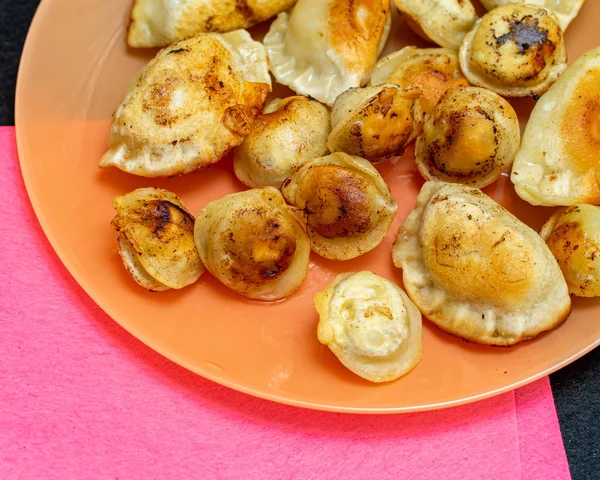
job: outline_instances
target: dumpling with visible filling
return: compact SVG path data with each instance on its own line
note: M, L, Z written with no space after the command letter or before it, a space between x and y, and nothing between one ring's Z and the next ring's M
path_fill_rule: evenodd
M524 3L544 7L554 12L558 19L561 27L563 31L567 29L572 20L576 17L585 0L480 0L486 9L491 10L495 8L509 4L515 4Z
M113 203L117 213L110 225L118 232L118 250L125 267L134 280L141 286L151 291L162 291L170 289L180 289L195 282L205 270L194 245L194 219L177 196L170 191L154 188L141 188L122 196L116 197Z
M420 95L420 89L404 90L393 84L383 84L381 85L350 89L342 93L335 101L331 116L332 130L327 141L330 152L341 151L348 154L359 156L375 163L403 153L408 143L414 138L415 122L415 101Z
M308 95L328 105L332 105L337 96L349 88L363 86L368 82L373 66L387 39L390 30L391 20L389 0L299 0L291 11L279 14L263 41L269 57L271 70L279 83L286 85L299 94Z
M533 205L556 206L569 206L582 203L600 204L600 46L582 55L563 73L552 87L536 103L526 126L521 144L514 161L511 178L518 196Z
M394 380L404 375L414 368L421 358L422 350L422 321L421 314L402 289L387 279L368 271L355 273L345 273L337 276L333 282L329 284L325 290L316 294L314 300L315 306L319 315L318 338L321 343L328 346L346 368L354 373L372 382L385 382Z
M534 337L559 326L570 314L571 304L568 288L562 273L549 248L537 233L479 190L465 185L434 181L425 183L417 198L416 206L399 229L393 249L394 264L403 270L403 280L407 293L423 315L443 330L467 340L490 345L509 346Z
M446 48L457 49L466 33L470 30L477 19L477 14L470 0L394 0L394 4L402 14L413 31L423 38Z
M224 34L204 34L182 41L162 50L144 69L133 82L113 116L109 137L109 148L100 161L100 167L116 167L126 172L146 177L160 177L184 174L217 162L242 141L250 133L255 118L261 111L271 90L266 54L262 45L252 40L248 32L240 30Z
M448 89L463 86L469 86L468 82L460 70L457 53L453 49L441 48L419 48L412 46L407 46L396 52L392 53L378 61L373 71L369 85L375 85L386 83L393 83L405 90L417 88L422 92L417 101L419 107L416 111L416 130L420 129L425 117L431 113L442 96Z
M134 0L128 32L128 44L132 47L164 47L177 41L191 37L201 33L213 32L222 33L252 26L269 18L291 7L297 0Z
M298 210L287 205L279 190L271 187L231 194L211 202L198 214L195 227L195 241L201 260L212 275L225 285L240 295L257 300L275 300L284 298L296 290L305 280L309 265L310 244L303 216Z
M315 159L300 166L283 185L282 192L288 202L304 212L313 251L326 258L337 260L348 260L364 254L378 246L384 239L397 211L396 202L383 178L371 163L362 158L338 152L327 156Z
M492 10L479 19L473 28L464 38L460 46L459 57L461 69L471 84L491 90L503 96L514 97L539 96L549 88L566 68L567 53L565 45L563 32L554 13L544 8L522 4L510 4Z
M330 131L330 113L328 108L317 101L304 96L293 96L287 98L274 100L265 107L263 114L258 117L251 132L241 145L234 149L234 171L239 181L252 188L261 188L267 186L281 187L282 183L293 173L294 169L302 163L327 154L327 138Z

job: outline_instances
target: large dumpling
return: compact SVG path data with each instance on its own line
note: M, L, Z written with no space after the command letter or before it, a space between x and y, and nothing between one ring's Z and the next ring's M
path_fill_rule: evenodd
M177 196L170 191L154 188L141 188L122 196L116 197L113 203L117 213L110 225L118 232L118 250L126 269L138 284L151 291L163 291L171 288L180 289L195 282L204 271L194 243L194 219Z
M310 244L302 214L294 208L286 205L280 191L272 187L254 189L228 195L207 204L197 217L194 236L200 258L210 273L225 285L237 293L252 299L263 300L276 300L288 296L302 284L308 272L310 249Z
M381 85L350 89L341 94L334 103L331 118L332 130L327 141L330 152L341 151L348 154L359 156L375 163L403 153L408 143L414 138L415 122L415 101L420 95L420 89L404 90L393 84L383 84Z
M515 97L538 96L545 92L566 68L567 53L562 30L555 15L550 10L530 5L510 4L495 9L485 14L465 37L460 47L459 58L461 69L471 84L485 88L504 96Z
M584 204L560 209L542 226L540 234L547 243L559 264L572 294L583 297L600 297L600 207Z
M239 181L252 188L261 188L267 186L281 187L282 183L292 174L295 168L306 161L319 157L327 153L327 138L330 131L330 113L328 108L317 101L304 96L293 96L283 99L277 99L269 103L257 119L251 132L241 145L234 149L234 171Z
M513 165L511 179L519 196L531 204L550 206L558 205L569 206L583 203L600 204L600 47L586 53L575 61L561 76L548 92L539 99L531 114L523 136L522 142Z
M555 13L563 30L566 30L571 21L576 17L585 0L481 0L481 3L489 10L505 5L523 3L545 7Z
M453 50L445 48L419 48L412 46L408 46L385 57L378 61L371 76L370 85L376 85L384 83L393 83L406 90L416 88L420 89L421 93L417 102L419 108L417 112L417 129L423 122L425 117L430 114L444 93L450 88L470 85L461 72L459 65L457 53Z
M572 308L567 285L560 269L550 250L539 235L479 190L464 185L441 182L426 182L419 194L416 206L400 228L393 249L394 264L403 270L403 280L407 293L425 316L443 330L468 340L484 344L505 346L512 345L559 326L568 316Z
M101 167L114 166L126 172L147 177L168 176L187 173L217 162L233 148L241 143L251 130L255 118L261 111L271 90L271 84L264 47L258 42L254 42L246 30L222 34L204 34L182 41L162 50L146 67L130 86L122 103L113 115L109 139L109 149L99 162Z
M131 14L131 21L128 32L128 44L132 47L163 47L180 40L188 38L204 32L226 32L249 27L267 19L291 7L297 0L135 0Z
M397 205L387 185L377 170L365 159L340 152L316 159L301 165L283 185L282 192L288 202L305 213L312 249L325 258L337 260L348 260L359 256L373 249L383 241L397 211Z
M467 184L479 188L486 186L495 181L512 162L519 147L520 137L520 129L517 114L509 103L503 98L491 91L476 87L465 87L447 90L425 122L416 144L415 159L419 171L427 181L434 179Z
M316 294L314 300L315 306L319 315L318 338L321 343L328 346L344 366L356 374L372 382L384 382L394 380L409 372L420 361L422 350L422 321L421 314L402 289L390 281L369 271L355 273L345 273L340 275L322 292Z
M407 20L409 25L418 35L443 47L457 49L466 33L471 29L477 18L476 12L470 0L394 0L395 5Z
M297 94L309 95L324 103L331 105L337 96L348 88L361 86L367 84L372 69L384 45L389 33L391 21L389 0L299 0L290 13L281 13L273 23L263 41L269 57L271 69L277 81L292 88Z

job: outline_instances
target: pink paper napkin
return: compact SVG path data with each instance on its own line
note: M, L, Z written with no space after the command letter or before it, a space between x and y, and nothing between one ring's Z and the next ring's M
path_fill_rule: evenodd
M174 365L126 333L92 302L65 270L46 240L31 209L19 171L12 126L0 129L0 160L3 172L0 184L5 199L0 212L0 406L0 479L132 478L273 479L402 479L566 479L570 476L548 380L478 403L441 411L404 415L374 416L346 415L303 410L261 400L221 387Z

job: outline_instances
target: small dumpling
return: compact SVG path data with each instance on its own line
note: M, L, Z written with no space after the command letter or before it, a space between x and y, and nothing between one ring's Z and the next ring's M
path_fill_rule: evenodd
M417 116L416 120L419 129L426 116L430 114L444 93L450 88L470 85L461 72L456 52L446 48L419 48L412 46L408 46L383 58L377 62L370 80L370 86L385 83L393 83L406 90L416 88L421 89L421 94L417 101L419 107L416 112Z
M339 152L325 157L315 159L300 166L283 185L282 192L288 202L305 213L312 250L325 258L337 260L348 260L359 256L373 249L383 241L397 211L397 205L387 185L377 170L365 159Z
M556 259L563 273L569 288L569 292L579 297L600 297L600 207L583 204L566 208L561 208L545 223L540 232L541 237L545 240Z
M420 95L420 89L403 90L392 83L375 86L349 89L340 95L335 101L331 115L332 129L327 141L330 152L341 152L362 157L374 163L402 154L408 143L412 140L415 126L415 101Z
M393 249L394 264L403 270L403 282L409 296L423 314L441 329L467 340L490 345L509 346L531 338L560 325L570 315L571 303L567 286L560 269L550 250L538 234L480 191L469 186L436 181L425 183L417 198L416 206L399 229Z
M385 382L394 380L404 375L414 368L421 358L422 350L422 319L419 311L403 290L390 281L371 272L364 271L356 273L345 273L337 276L333 282L322 292L316 294L314 300L315 306L319 315L318 338L321 343L328 346L345 367L354 373L372 382Z
M476 12L470 0L394 0L394 4L402 14L413 31L423 38L444 47L456 50L467 32L472 28L477 18Z
M141 48L148 47L164 47L177 41L191 37L200 33L211 32L223 33L252 26L269 18L291 7L297 0L140 0L134 0L127 39L129 46Z
M524 132L522 142L514 162L511 177L518 195L532 205L558 206L569 206L582 203L599 204L600 200L600 46L581 56L564 72L553 86L536 103Z
M297 209L286 205L280 191L272 187L254 189L228 195L207 204L197 217L194 236L200 258L210 273L225 285L240 295L257 300L275 300L284 298L296 290L303 282L306 277L309 265L310 245L303 216Z
M495 181L512 162L520 144L520 128L517 114L509 103L503 98L491 91L476 87L465 87L448 90L443 96L426 121L416 143L415 158L418 170L426 180L439 180L466 184L479 188L486 186Z
M552 11L557 17L562 30L565 31L571 22L577 15L585 0L480 0L486 9L491 10L495 8L509 4L515 4L524 3L544 7Z
M330 113L328 108L317 101L301 96L293 96L283 99L277 99L269 103L255 122L252 131L240 146L234 149L234 171L239 181L252 188L261 188L267 186L281 187L284 180L289 177L297 166L306 161L325 155L327 151L327 138L330 131Z
M332 105L337 96L349 88L365 85L368 81L374 64L386 41L390 30L391 20L389 0L299 0L290 13L280 13L263 40L269 57L271 70L279 83L286 85L299 94L308 95L328 105Z
M254 41L245 30L222 34L204 34L182 41L162 50L145 68L131 84L122 103L113 115L109 138L109 149L99 162L101 167L114 166L126 172L147 177L160 177L184 174L217 162L250 133L255 118L261 111L271 90L266 54L262 45Z
M465 37L460 47L459 58L461 69L471 84L489 89L503 96L514 97L539 96L546 91L566 68L567 53L562 30L555 15L546 9L529 5L511 4L490 11L480 19Z
M117 213L110 225L118 232L118 250L125 267L135 281L141 286L151 291L163 291L169 289L180 289L195 282L204 271L204 267L198 255L194 242L194 219L176 195L166 190L151 188L142 188L122 196L116 197L113 203Z

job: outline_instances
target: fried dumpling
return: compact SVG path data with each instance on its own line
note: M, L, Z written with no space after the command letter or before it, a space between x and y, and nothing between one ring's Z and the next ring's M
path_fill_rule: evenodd
M456 52L446 48L419 48L412 46L408 46L385 57L378 61L371 76L370 85L375 85L385 83L393 83L406 90L416 87L422 91L417 101L419 107L416 112L418 128L422 125L425 117L431 113L444 93L450 88L470 85L461 72Z
M253 41L247 31L241 30L224 34L204 34L182 41L162 50L146 67L131 84L122 103L113 115L109 139L109 149L99 162L101 167L114 166L126 172L147 177L161 177L187 173L217 162L250 133L255 118L261 111L271 90L266 54L262 45Z
M371 272L363 271L356 273L345 273L337 276L333 282L322 292L316 294L314 300L315 306L319 315L318 338L321 343L328 346L345 367L354 373L372 382L385 382L397 379L410 371L420 361L422 350L422 321L421 314L402 289L390 281Z
M132 47L164 47L177 41L191 37L200 33L213 32L221 33L249 27L265 20L291 7L297 0L138 0L134 0L128 34L128 44Z
M415 101L420 95L420 89L403 90L392 84L350 89L339 95L334 104L331 117L332 129L327 141L330 152L341 151L348 154L359 156L375 163L403 153L408 143L413 139L415 108Z
M512 345L559 326L570 314L571 304L567 286L560 269L550 250L538 234L479 190L465 185L434 181L425 183L417 198L417 204L400 228L393 249L394 264L403 270L404 285L409 296L423 314L441 329L465 339L484 344L505 346Z
M512 162L520 144L520 128L517 115L512 106L503 98L491 91L476 87L465 87L448 90L443 96L425 122L416 144L415 159L419 171L425 179L461 183L481 188L495 181Z
M531 5L544 7L552 11L557 16L560 25L563 31L566 30L571 21L576 17L585 0L480 0L486 9L491 10L498 7L509 4L514 4L525 3Z
M293 96L283 99L277 99L269 103L257 119L251 132L241 145L234 149L234 171L239 181L252 188L261 188L265 186L272 186L280 188L284 180L289 177L297 166L306 161L325 155L327 151L327 137L331 129L329 109L317 101L303 96Z
M261 189L254 189L228 195L207 204L197 217L194 236L201 260L212 275L235 292L248 298L260 300L276 300L288 296L302 284L308 272L310 245L302 213L286 204L280 191L272 187Z
M299 94L308 95L328 105L332 104L337 96L349 88L365 85L368 81L374 64L386 41L390 30L391 20L389 0L299 0L290 13L280 13L263 40L269 57L271 70L279 83L286 85Z
M180 289L195 282L205 270L194 245L194 219L176 195L166 190L153 188L142 188L122 196L116 197L113 204L117 214L110 225L118 232L118 250L126 269L138 284L151 291L163 291L171 288Z
M582 297L600 297L600 207L583 204L560 209L545 223L540 232L541 237L545 240L556 259L568 284L570 293Z
M600 47L588 52L579 58L564 72L553 86L536 103L524 132L522 142L513 165L511 179L519 196L531 204L550 206L558 205L569 206L583 203L600 204Z
M429 40L443 47L457 49L466 33L471 29L477 19L476 12L470 0L394 0L394 4L403 15L411 29L425 40Z
M359 256L375 248L384 239L397 211L397 205L387 185L377 170L365 159L339 152L325 157L315 159L300 166L289 179L284 182L282 191L287 201L305 213L312 249L325 258L337 260L348 260Z
M511 4L490 11L480 19L465 37L460 47L459 58L462 71L471 84L489 89L501 95L511 97L539 96L546 91L566 68L567 53L562 30L554 13L546 9L529 5Z

